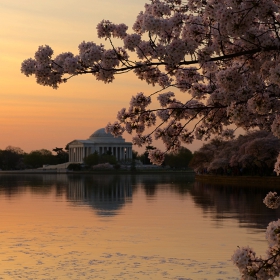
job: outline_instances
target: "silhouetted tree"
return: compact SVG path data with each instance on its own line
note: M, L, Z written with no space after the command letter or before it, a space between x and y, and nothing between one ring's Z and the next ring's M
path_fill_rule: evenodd
M21 148L18 147L8 146L6 149L1 151L0 158L1 169L6 170L23 169L24 167L22 164L22 160L24 156L25 153L24 152Z
M139 156L139 158L143 164L147 165L152 164L149 158L148 159L149 153L149 151L157 149L153 146L147 145L149 146L146 146L145 152Z
M176 153L170 153L166 154L165 159L165 164L175 168L186 168L189 166L189 162L190 162L193 156L192 152L188 149L184 147L181 147L179 151Z
M97 165L99 162L99 156L97 151L93 152L95 153L89 155L84 158L84 163L89 166Z
M237 175L245 172L249 174L267 175L272 174L275 162L280 149L280 140L267 131L253 131L243 135L241 135L236 139L225 141L218 138L212 139L209 143L205 144L195 154L189 165L197 171L201 172L205 171L222 174L233 174Z
M69 161L69 154L68 152L63 150L63 148L57 148L57 147L53 149L54 153L55 151L57 155L56 156L56 162L57 164L64 163Z
M117 163L116 157L112 155L110 151L107 152L101 155L97 154L99 153L95 151L94 153L84 158L84 163L89 166L93 166L98 164L107 163L114 165Z
M44 149L40 149L42 150L36 150L32 151L24 156L24 161L27 166L33 168L37 168L47 164L56 164L56 158L52 153L51 151Z

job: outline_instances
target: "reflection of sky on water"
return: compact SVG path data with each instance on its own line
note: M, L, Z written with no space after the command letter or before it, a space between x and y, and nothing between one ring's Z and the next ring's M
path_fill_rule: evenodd
M87 205L93 208L99 216L112 216L117 215L119 210L127 203L131 203L134 191L138 188L144 189L146 196L151 197L155 196L158 189L167 185L176 192L183 194L189 189L191 183L194 179L192 175L181 174L177 174L127 175L101 174L89 175L70 175L64 174L52 175L54 174L42 175L38 174L32 175L28 174L22 175L1 175L0 194L4 194L9 197L17 196L24 192L28 189L33 193L44 195L51 193L52 188L55 188L57 196L66 195L68 201L78 206Z
M193 182L194 178L190 175L176 173L170 174L118 175L110 174L80 175L54 174L42 175L38 174L32 175L28 174L24 175L0 175L0 194L12 198L30 190L33 194L44 195L49 195L54 187L57 197L65 195L68 201L77 206L90 206L98 215L105 216L115 216L124 205L132 202L134 193L139 189L143 189L148 200L156 196L159 190L168 189L182 196L190 194L196 206L202 209L205 215L211 215L213 220L219 222L219 220L232 219L238 220L240 226L256 228L265 228L270 221L278 219L280 210L270 210L261 202L270 189L262 186L246 187L246 186L218 184L218 185L200 182Z
M190 192L195 203L198 207L202 208L204 213L212 216L212 219L218 222L227 219L238 219L240 227L247 227L265 229L270 221L277 220L280 216L280 209L274 210L267 208L262 202L267 193L271 190L269 187L259 186L241 186L237 184L231 185L221 184L217 185L210 183L195 182L193 188L191 188Z
M0 176L0 218L1 222L0 237L1 250L0 255L0 279L83 279L194 279L238 279L238 272L229 259L236 246L252 245L260 255L265 251L264 227L266 222L278 215L263 209L262 198L268 190L261 188L243 188L236 186L211 185L195 182L187 174L172 174L128 175L121 176L113 175L86 175L76 176L63 174L49 175Z

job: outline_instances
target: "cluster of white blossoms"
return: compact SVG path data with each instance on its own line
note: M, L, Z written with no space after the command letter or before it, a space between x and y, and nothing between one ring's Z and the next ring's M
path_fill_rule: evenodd
M22 63L21 70L27 77L30 75L34 74L36 69L36 65L37 65L35 60L30 58L26 60Z
M79 53L82 64L86 66L90 66L93 65L98 62L102 59L102 55L104 52L104 47L101 45L97 45L93 42L87 42L83 41L78 47L79 49Z
M269 192L266 196L263 201L265 205L269 208L273 209L277 209L280 205L280 198L277 194L276 192Z
M222 132L222 136L226 139L233 139L235 137L234 132L234 130L232 129L226 129Z
M280 218L276 221L270 222L266 230L266 237L269 246L265 257L256 257L256 253L251 248L247 247L238 248L234 253L232 257L232 260L239 269L242 277L241 279L258 279L262 280L267 279L267 280L272 279L279 276L280 272ZM280 198L276 192L269 192L263 201L266 206L272 209L277 209L280 205Z
M113 82L117 74L124 74L131 71L140 79L154 86L158 86L166 92L159 90L149 96L143 94L133 97L128 110L121 110L118 114L118 123L112 131L136 133L140 140L143 134L147 134L145 128L160 125L161 133L156 133L156 139L161 139L168 149L176 150L183 143L190 143L194 138L205 140L215 134L228 137L227 129L230 124L247 129L256 128L271 130L279 138L280 84L279 52L280 44L280 2L275 0L218 0L185 0L149 0L140 13L139 12L131 31L125 23L114 23L109 20L102 20L97 26L97 36L109 41L110 47L106 48L101 44L83 41L78 47L78 55L67 52L59 54L55 57L52 48L46 45L39 47L34 56L22 62L21 71L27 76L35 75L37 83L55 88L75 75L91 74L99 81L106 83ZM170 87L175 87L186 94L186 100L178 100L173 92L170 96ZM158 92L159 106L155 109L149 107ZM169 127L180 122L182 130L177 134ZM120 47L114 45L114 37L121 41ZM279 174L280 166L277 160L275 171ZM183 130L189 125L194 129ZM133 59L129 58L133 52Z
M271 81L279 86L280 86L280 68L279 61L277 61L278 63L273 67L269 70L270 74L270 79Z
M129 50L131 51L135 51L135 48L140 44L141 40L141 36L138 34L130 34L132 35L127 35L124 39L124 47Z
M108 123L107 126L105 128L106 133L110 133L114 135L116 137L121 136L124 131L124 128L120 126L121 125L117 122L112 123L114 124Z
M230 118L230 119L234 121L234 123L238 125L240 127L244 127L242 128L247 129L248 126L246 125L250 124L250 113L247 109L247 107L243 104L236 104L236 102L232 102L227 108L227 114Z
M173 103L174 98L173 97L175 96L174 92L165 92L167 93L159 94L157 98L159 101L161 107L166 107L168 104Z
M163 129L159 128L156 129L155 134L155 139L162 139L163 143L164 143L168 150L175 151L175 152L178 151L181 146L181 142L178 139L178 135L180 135L182 130L184 129L182 126L182 124L178 122L174 123L170 123L167 128Z
M124 24L114 24L107 20L102 20L97 26L97 33L99 38L110 38L111 36L123 39L125 38L127 34L126 32L128 28L129 27Z
M277 160L274 167L274 170L276 173L278 177L280 174L280 153L277 158Z
M256 253L249 247L243 247L237 249L232 256L232 260L236 265L239 269L241 276L241 280L253 280L257 279L262 280L266 280L273 279L279 275L279 271L276 266L274 266L273 256L268 259L268 261L263 262L261 258L256 257Z
M148 158L151 159L149 160L155 164L160 165L163 163L164 159L164 153L157 149L153 149L155 150L150 150L149 153Z
M42 63L49 63L50 59L53 54L53 50L47 45L45 46L40 46L35 54L35 60Z
M237 248L232 257L233 262L235 262L239 269L243 271L245 269L247 269L247 267L252 259L255 259L255 252L249 247L244 247L240 248Z
M278 114L276 115L271 127L272 132L276 137L280 138L280 115Z
M189 68L183 68L178 70L175 75L177 84L180 89L185 92L185 91L189 90L192 86L192 84L199 82L203 80L203 78L198 72L196 68L191 68L191 67Z
M270 98L268 93L264 93L266 94L257 94L253 97L248 100L247 105L248 110L254 113L257 113L263 115L268 113L271 109L271 105Z
M152 139L150 135L137 135L132 138L132 142L133 144L138 146L141 147L144 145L148 146L152 143Z
M140 108L141 110L145 110L147 106L151 103L151 98L149 97L147 97L141 92L134 97L134 95L131 99L130 104L131 108L135 107L136 108ZM132 110L133 112L133 109Z
M158 110L157 112L157 116L163 121L165 122L168 121L168 120L170 116L169 110L165 109L161 109L163 110Z
M267 228L266 234L266 238L270 246L273 247L275 245L280 245L280 221L278 218L278 221L276 221L270 222Z

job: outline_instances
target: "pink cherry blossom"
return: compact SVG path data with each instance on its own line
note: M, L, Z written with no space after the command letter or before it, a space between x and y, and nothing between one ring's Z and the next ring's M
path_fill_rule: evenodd
M53 50L48 45L40 46L34 57L26 60L22 63L21 70L26 76L35 75L38 83L56 88L70 78L82 74L92 74L99 81L110 83L114 81L117 73L124 74L129 70L133 71L138 78L154 86L158 86L164 89L172 86L187 94L185 100L179 100L172 94L159 92L158 99L159 103L156 115L164 122L186 121L183 125L193 124L194 129L188 131L188 143L195 135L197 139L206 139L227 130L228 124L248 129L252 128L271 129L277 134L277 114L280 104L279 99L280 93L279 64L278 51L280 44L278 33L279 3L271 0L261 1L255 6L254 2L229 0L213 1L188 0L184 2L177 0L151 0L138 15L130 33L127 25L123 23L114 23L109 20L102 20L97 27L98 37L110 40L111 48L106 48L93 42L82 42L79 46L79 54L63 53L53 58ZM156 96L141 93L132 98L129 109L123 115L119 113L118 118L130 133L145 131L145 126L157 125L156 116L149 121L142 120ZM114 37L123 41L123 46L114 45ZM130 52L136 52L136 59L130 60ZM183 140L177 135L170 136L175 137L178 144Z
M164 152L163 154L160 150L156 149L153 149L155 150L150 150L149 153L148 157L153 164L157 165L161 165L163 163L164 159Z

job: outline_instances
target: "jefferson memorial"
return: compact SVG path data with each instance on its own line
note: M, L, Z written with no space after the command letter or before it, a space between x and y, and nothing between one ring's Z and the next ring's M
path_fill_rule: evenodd
M125 142L125 140L122 136L116 137L109 133L106 133L104 127L96 131L86 140L74 140L68 144L69 146L69 162L78 163L83 163L83 159L87 156L94 153L96 151L99 155L109 152L116 157L117 160L119 161L132 159L132 142Z

